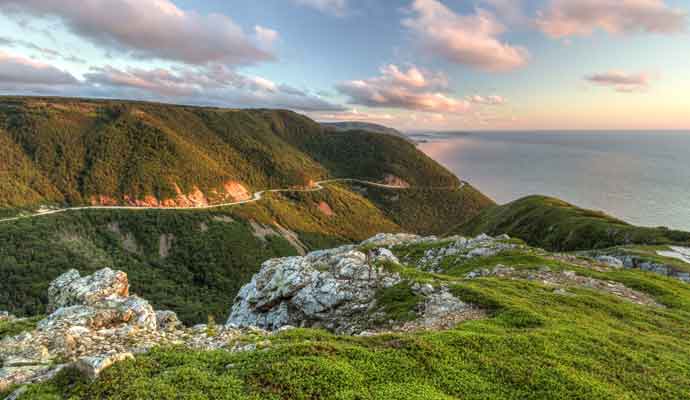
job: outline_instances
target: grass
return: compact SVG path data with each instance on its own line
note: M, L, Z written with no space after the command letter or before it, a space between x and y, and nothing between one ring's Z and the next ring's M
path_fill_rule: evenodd
M174 399L187 398L210 399L610 399L685 399L690 389L690 332L687 321L690 316L690 290L686 285L636 271L601 273L609 278L636 281L662 297L671 294L684 300L661 309L635 305L612 296L585 289L572 289L574 296L559 296L551 289L534 282L485 278L451 284L451 290L462 299L480 305L491 312L489 319L465 322L451 331L384 335L373 337L339 337L322 331L298 329L269 337L272 344L261 351L234 354L222 351L196 352L172 348L160 348L107 370L98 381L90 382L67 370L52 381L31 387L24 399ZM414 303L405 288L399 286L389 297L393 304Z
M376 295L376 299L381 311L385 314L386 320L401 321L410 321L415 319L417 315L415 309L418 304L422 301L423 297L413 291L409 281L405 281L392 287L379 289Z

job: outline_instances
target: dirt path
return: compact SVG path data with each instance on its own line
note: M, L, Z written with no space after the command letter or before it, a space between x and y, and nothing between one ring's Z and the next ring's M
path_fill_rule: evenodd
M149 207L127 206L91 206L73 207L50 210L22 216L0 219L0 223L32 218L62 213L70 211L95 210L205 210L246 204L256 202L262 199L265 194L285 192L316 192L325 189L324 185L340 182L352 182L377 187L398 190L413 189L409 187L390 185L352 178L342 178L321 181L314 183L314 188L302 189L291 188L279 189L272 189L255 192L250 199L234 202L195 207ZM461 185L456 189L462 189L467 182L461 181ZM450 190L455 188L447 187L442 189Z

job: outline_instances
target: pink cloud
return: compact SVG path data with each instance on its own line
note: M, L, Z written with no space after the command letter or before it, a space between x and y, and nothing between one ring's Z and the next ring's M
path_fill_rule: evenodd
M595 74L585 77L586 80L593 84L601 86L610 87L619 92L626 93L644 91L648 89L654 77L652 74L646 73L631 74L619 71L612 71L604 73Z
M40 17L51 17L60 19L69 30L83 38L108 49L121 51L136 57L165 59L197 65L212 63L222 63L226 65L244 65L273 60L275 56L263 49L232 20L227 16L213 13L204 15L191 11L182 10L169 0L23 0L0 0L0 9L8 15L16 15L19 19L28 14ZM274 34L265 27L258 35L262 40Z
M569 36L588 36L598 29L615 34L625 34L641 32L665 34L679 33L685 30L687 26L687 14L681 10L673 9L666 5L664 0L552 0L546 11L541 11L536 22L537 26L547 35L553 38L561 38Z
M507 99L502 96L496 95L485 96L479 95L475 95L471 96L468 96L467 99L470 103L485 105L502 105L507 103Z
M254 107L285 108L303 111L343 111L343 107L328 102L318 97L286 85L278 84L262 77L242 75L221 65L199 68L181 68L170 70L161 68L151 69L142 69L138 68L120 69L110 66L95 68L85 75L86 80L83 84L91 90L97 89L102 93L107 93L109 97L138 98L196 104L227 106L247 108Z
M514 46L502 42L497 38L505 32L505 28L492 13L479 9L473 15L458 15L437 0L414 0L411 9L415 16L403 20L402 24L416 34L425 49L454 63L465 64L485 71L505 71L519 68L527 64L529 56L528 52L524 47Z
M340 92L350 97L350 103L373 107L396 108L441 113L463 113L469 109L470 103L463 99L457 99L446 94L448 83L444 75L423 71L412 65L405 71L394 65L381 68L381 76L363 80L356 80L344 82L337 87Z
M0 82L2 89L6 89L23 85L30 86L45 86L72 85L78 84L77 79L69 73L52 66L48 64L26 58L22 56L15 55L0 51Z
M320 113L314 114L314 117L323 121L389 121L397 119L392 114L384 113L361 112L356 109L346 111L331 113Z

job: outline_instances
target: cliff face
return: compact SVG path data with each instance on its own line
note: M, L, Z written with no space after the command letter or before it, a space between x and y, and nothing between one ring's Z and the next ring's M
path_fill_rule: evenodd
M198 187L194 186L189 193L184 193L178 184L172 183L175 193L175 197L160 199L152 195L146 195L142 199L138 199L129 194L123 194L121 198L114 198L104 195L92 195L90 198L90 205L97 206L115 206L122 205L136 207L158 207L195 208L247 200L252 197L251 193L241 183L234 181L229 181L223 183L220 187L210 190L210 193L205 193Z

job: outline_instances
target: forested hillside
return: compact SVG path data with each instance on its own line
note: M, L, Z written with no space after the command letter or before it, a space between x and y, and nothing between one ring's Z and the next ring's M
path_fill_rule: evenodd
M464 223L493 202L400 138L363 131L338 132L324 129L309 118L289 111L215 109L132 102L29 98L3 98L0 102L0 143L6 151L0 161L0 218L20 213L29 214L38 206L119 205L141 206L142 210L82 210L0 223L0 307L21 315L43 313L48 299L44 296L49 282L72 267L87 273L106 267L124 270L133 277L136 291L147 296L157 307L174 309L186 323L205 321L208 314L223 315L238 290L267 259L359 241L380 232L413 232L439 235L452 226ZM375 181L388 181L408 189L389 189L359 184L328 184L323 191L273 193L254 203L211 210L193 209L198 206L242 199L261 189L300 187L314 181L336 177L359 178ZM190 206L190 210L146 210L145 206Z
M202 204L246 197L247 192L268 188L302 185L328 177L356 177L380 180L390 175L401 178L411 185L459 185L458 179L403 139L366 132L334 132L299 114L278 110L235 110L166 105L136 102L27 98L3 98L0 102L0 143L6 151L0 163L0 207L24 207L45 204L97 204L171 205Z

